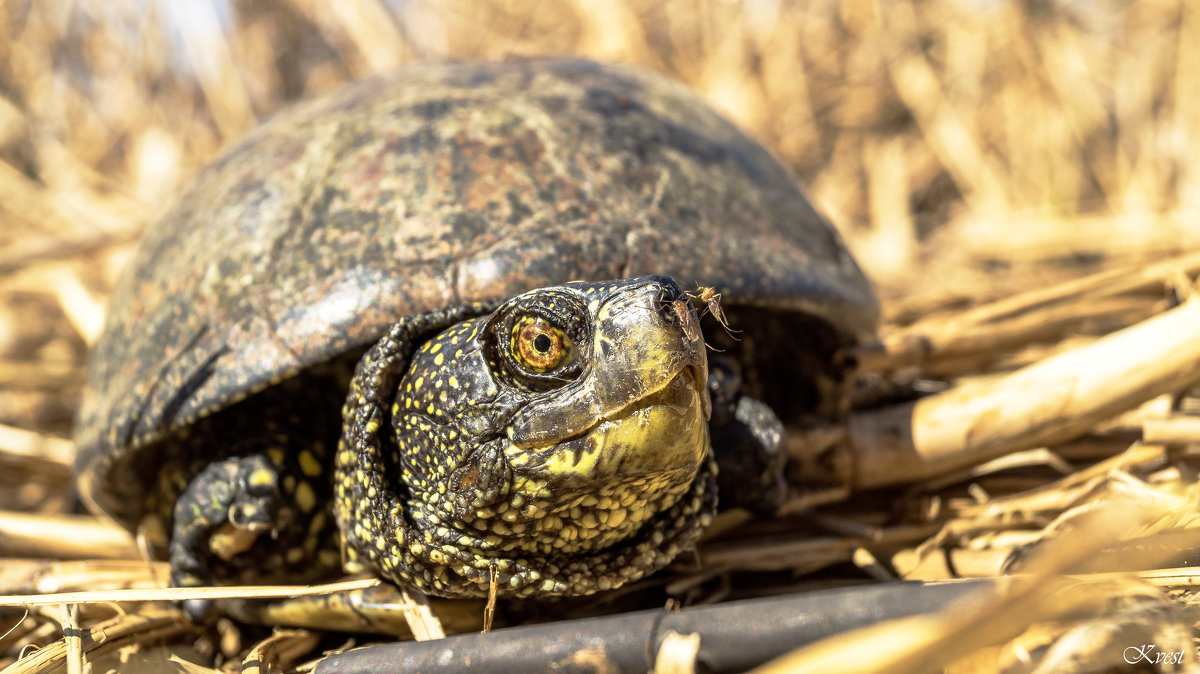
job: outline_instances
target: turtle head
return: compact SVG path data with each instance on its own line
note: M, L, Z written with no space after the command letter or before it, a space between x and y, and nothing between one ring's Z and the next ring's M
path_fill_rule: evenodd
M441 525L450 519L508 540L512 548L547 554L554 549L602 548L629 536L641 523L675 501L692 482L708 450L707 360L693 310L670 277L648 277L597 284L572 284L535 290L515 297L489 315L455 324L419 347L396 393L393 423L403 481L412 494L413 508L437 506Z
M437 569L422 561L417 584L438 594L484 594L492 571L510 593L582 594L617 585L659 568L696 537L711 516L714 500L708 426L707 361L697 318L684 293L670 277L654 276L601 283L574 283L531 291L507 301L491 313L458 322L419 344L396 383L390 408L396 499L405 520L398 535ZM395 565L400 580L414 583L412 563Z

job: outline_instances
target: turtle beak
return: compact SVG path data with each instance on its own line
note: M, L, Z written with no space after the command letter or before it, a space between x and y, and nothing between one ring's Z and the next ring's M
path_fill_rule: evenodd
M582 376L574 383L555 392L551 398L523 409L512 421L509 438L516 447L546 447L584 434L601 422L621 415L653 396L681 414L707 420L712 409L707 386L708 369L704 343L698 319L686 296L669 276L651 276L614 285L612 294L593 304L594 329L589 362ZM695 404L699 410L681 409Z
M700 392L700 401L703 417L707 421L711 416L711 399L709 389L707 385L707 367L700 369L689 365L687 372L691 377L693 387Z
M671 304L671 312L675 319L679 321L684 339L688 341L687 348L694 356L695 363L688 365L686 369L691 374L695 387L701 392L700 399L704 419L709 419L711 415L711 399L707 384L708 374L706 350L707 346L704 342L699 320L695 310L686 296L681 293Z

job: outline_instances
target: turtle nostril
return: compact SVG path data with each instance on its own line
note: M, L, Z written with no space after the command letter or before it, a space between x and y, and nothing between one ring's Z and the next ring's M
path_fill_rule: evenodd
M680 301L687 303L687 295L680 287L672 277L664 275L653 275L638 279L649 285L657 286L658 309L661 315L669 321L681 318L679 305Z
M682 294L682 290L674 278L668 275L662 274L653 274L634 279L635 284L641 286L649 286L656 285L664 289L665 292L677 294Z

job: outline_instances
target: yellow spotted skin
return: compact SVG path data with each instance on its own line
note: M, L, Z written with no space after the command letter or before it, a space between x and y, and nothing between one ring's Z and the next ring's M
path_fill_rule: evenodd
M709 440L706 354L689 315L680 316L675 303L685 295L668 277L649 277L596 284L572 284L525 293L489 313L476 306L416 317L399 323L360 361L344 411L343 435L335 460L334 508L349 550L385 577L442 596L484 596L494 572L501 594L513 596L580 595L617 587L657 570L694 543L715 512L715 468Z
M150 496L150 505L138 528L152 548L170 559L172 585L189 586L211 584L314 581L340 570L336 524L329 507L332 488L329 468L336 439L327 432L339 424L338 400L344 376L330 372L316 372L279 383L243 402L244 414L207 416L167 440L172 460L161 470Z

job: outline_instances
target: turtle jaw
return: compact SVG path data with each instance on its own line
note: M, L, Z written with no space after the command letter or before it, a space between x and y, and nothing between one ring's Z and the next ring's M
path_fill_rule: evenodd
M598 455L608 464L607 473L617 480L637 479L649 475L669 476L681 472L684 481L690 481L708 448L708 425L709 407L705 404L707 391L704 378L694 366L688 366L659 389L596 424L586 435L601 448Z
M690 482L708 449L707 407L702 402L705 391L702 377L695 367L689 366L678 372L662 386L599 419L582 433L549 446L538 448L521 448L513 442L513 448L529 456L540 455L538 470L556 477L560 487L584 488L588 485L623 486L627 483L685 484Z

